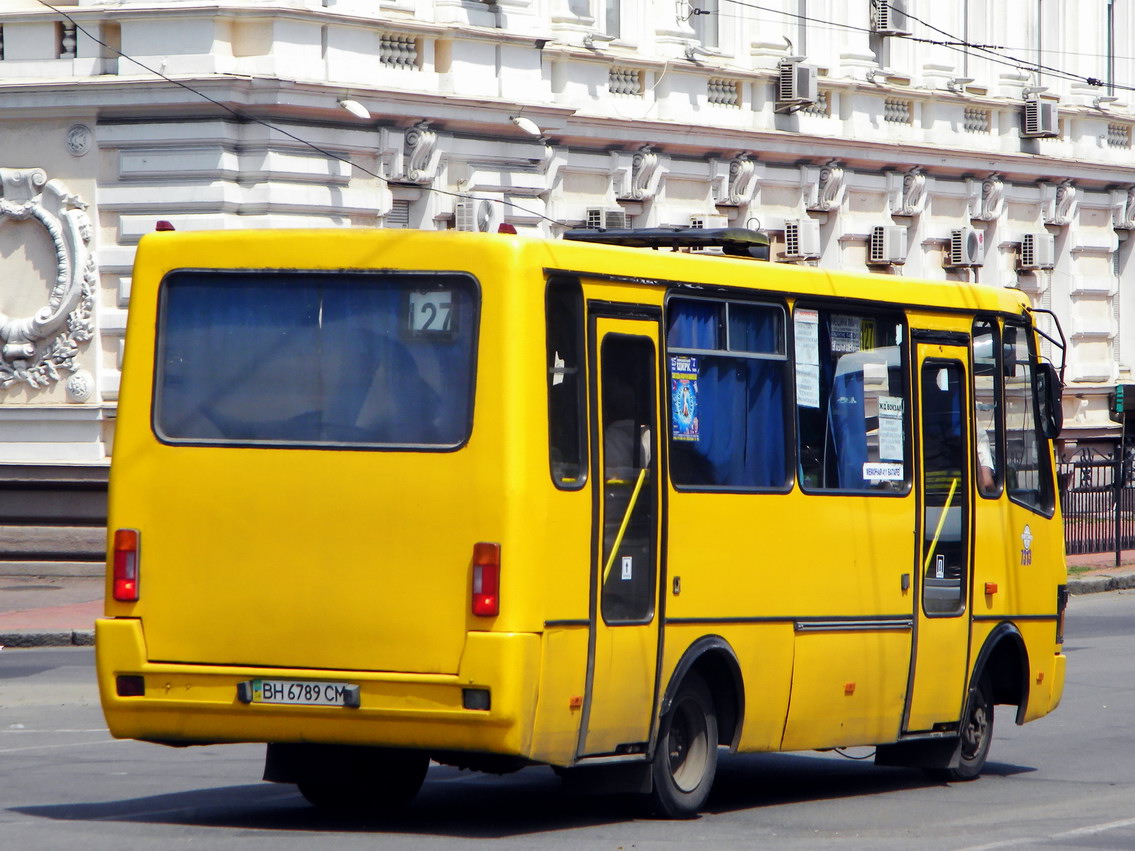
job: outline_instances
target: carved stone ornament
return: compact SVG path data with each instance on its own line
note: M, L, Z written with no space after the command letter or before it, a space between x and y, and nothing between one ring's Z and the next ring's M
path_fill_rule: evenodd
M730 205L739 206L748 203L752 200L757 183L756 161L744 155L733 158L729 163L728 186L725 202Z
M1135 229L1135 185L1112 191L1113 228L1123 230L1130 230Z
M971 201L970 219L980 221L995 221L1000 217L1004 209L1005 197L1004 180L999 173L994 172L982 180L979 187L975 187L974 196Z
M833 159L821 167L815 175L814 182L808 181L805 186L806 202L805 206L809 211L818 212L826 212L838 209L842 204L845 192L845 174L841 163ZM815 169L806 167L806 173L812 174Z
M435 156L437 145L437 132L429 129L428 123L423 121L416 124L406 132L404 149L405 165L404 171L405 179L413 183L426 184L432 182L435 177L439 158Z
M1045 196L1047 200L1044 218L1045 223L1056 226L1067 226L1075 216L1078 205L1078 191L1072 179L1066 179L1054 187L1049 184L1045 186Z
M927 176L920 167L914 167L901 175L901 184L896 187L892 202L892 215L912 217L920 215L925 209L927 194L926 188L927 182ZM898 175L892 173L896 179Z
M0 169L0 182L3 192L0 202L0 228L6 219L38 222L46 231L54 246L56 274L47 297L47 304L30 316L11 317L0 311L0 389L19 383L42 389L60 380L62 370L74 373L78 368L75 360L80 344L90 340L93 333L93 296L96 280L95 262L89 247L92 234L91 222L84 211L87 205L76 196L68 193L59 180L48 181L42 169Z
M651 146L646 145L634 153L631 162L631 176L629 193L629 198L633 200L648 200L654 196L657 190L660 161L658 154L652 151Z

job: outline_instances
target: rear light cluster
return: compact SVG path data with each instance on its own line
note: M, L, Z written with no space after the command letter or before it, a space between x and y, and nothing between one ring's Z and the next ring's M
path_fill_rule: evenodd
M132 529L117 529L114 534L113 553L113 599L120 602L136 602L139 598L139 531Z
M472 593L471 611L475 616L492 617L499 615L500 601L500 544L480 542L474 545L473 558Z

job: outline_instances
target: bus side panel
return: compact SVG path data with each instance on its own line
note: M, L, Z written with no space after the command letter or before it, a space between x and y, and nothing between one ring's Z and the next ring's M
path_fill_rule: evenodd
M793 631L790 624L760 624L737 626L722 630L720 634L727 640L738 656L745 693L745 712L738 750L742 752L765 752L779 749L785 722L788 713L793 659ZM682 647L699 637L690 630L680 643Z
M588 629L582 626L562 629L548 629L544 635L538 703L534 720L532 760L557 765L570 765L576 752L585 684L588 638Z
M910 653L910 633L903 631L856 634L856 640L839 640L828 634L797 635L795 646L795 668L810 675L793 678L791 704L781 750L794 750L891 742L898 738L899 724L905 700L906 670Z

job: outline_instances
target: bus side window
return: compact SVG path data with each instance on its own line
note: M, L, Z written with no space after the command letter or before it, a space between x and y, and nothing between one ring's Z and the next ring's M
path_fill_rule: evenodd
M1005 470L1003 444L1003 412L999 400L1002 394L1002 371L999 367L1000 335L996 322L988 319L979 319L974 322L972 342L973 350L974 432L974 448L976 477L979 492L985 497L998 497L1002 490Z
M789 471L786 387L788 367L784 308L779 305L699 298L672 297L667 304L667 344L670 402L670 461L674 484L696 488L781 489L787 486Z
M581 284L577 279L555 278L549 281L546 292L546 352L548 392L550 474L554 483L560 489L577 489L583 486L587 477L587 444L585 430L585 408L583 298Z
M799 448L798 457L800 483L805 490L863 490L882 493L903 493L908 490L910 449L908 434L909 411L903 363L902 322L895 316L850 314L840 311L797 307L794 311L796 398Z
M1031 333L1027 327L1007 323L1004 329L1003 362L1007 453L1006 458L1006 489L1012 500L1041 514L1050 515L1054 509L1054 489L1052 477L1052 459L1047 442L1042 436L1037 418L1036 383L1034 379L1035 350L1031 343Z

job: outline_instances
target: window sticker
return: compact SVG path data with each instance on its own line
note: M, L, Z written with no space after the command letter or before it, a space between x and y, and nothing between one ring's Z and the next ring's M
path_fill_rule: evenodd
M689 356L670 356L671 374L672 412L672 438L677 441L697 442L699 438L698 387L698 358Z
M795 351L797 364L819 365L819 316L817 310L797 309L794 314L795 340Z
M820 408L820 380L818 364L806 364L796 363L796 379L797 403L798 407Z
M862 347L862 327L860 317L847 315L833 314L830 318L830 329L831 351L835 353L851 353L860 351Z
M903 464L899 463L871 462L865 462L862 475L865 480L874 482L885 481L904 481L904 473Z

